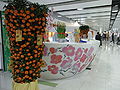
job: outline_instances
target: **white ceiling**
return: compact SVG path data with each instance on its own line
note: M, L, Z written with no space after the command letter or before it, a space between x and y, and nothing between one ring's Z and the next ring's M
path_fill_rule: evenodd
M72 18L73 20L77 20L82 23L87 24L88 24L95 29L98 29L98 31L101 27L103 30L103 31L107 30L109 27L110 18L111 8L110 6L112 2L112 0L29 0L28 1L36 3L48 5L53 4L52 6L57 13L63 16L66 16L68 18ZM119 19L114 23L117 24L113 26L116 28L120 28L120 25L116 23L120 23L120 20ZM80 3L72 3L71 5L71 2L75 1L73 2L78 2ZM78 8L84 10L77 10ZM68 2L67 5L64 3ZM72 10L70 11L67 10ZM119 16L120 18L120 13ZM80 2L78 1L82 1ZM59 6L58 4L59 2Z
M79 3L65 6L60 6L54 7L55 9L55 11L60 10L68 9L79 8L91 7L96 6L107 5L111 5L111 1L113 0L99 0L95 1L90 0L88 0L92 2ZM57 1L58 0L56 0L56 1Z
M0 1L0 11L1 11L5 10L2 8L7 4L5 3Z
M41 4L47 4L58 3L68 1L73 1L71 0L27 0L29 1Z
M88 24L95 29L99 29L102 28L103 30L104 31L108 29L110 20L111 7L110 6L106 7L94 8L89 8L90 7L102 6L107 5L111 5L112 1L113 0L95 0L97 1L91 0L86 0L86 2L82 3L71 4L69 5L64 5L64 2L63 4L63 5L57 6L56 4L53 6L54 10L54 11L58 11L58 13L62 15L64 15L69 18L73 18L75 21L75 19L80 21L79 22L86 24ZM34 2L38 2L40 4L50 4L57 3L69 1L74 1L72 0L30 0L28 1ZM72 11L67 11L59 12L59 11L64 10L68 10L70 9L75 9ZM77 10L78 8L81 9L82 9L84 10ZM85 9L83 8L88 8L90 9ZM90 2L87 2L88 1ZM75 15L76 14L78 15Z

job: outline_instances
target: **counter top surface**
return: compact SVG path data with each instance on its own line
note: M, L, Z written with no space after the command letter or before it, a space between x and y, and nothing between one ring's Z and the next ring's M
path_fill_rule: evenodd
M79 42L81 43L71 42L65 42L61 43L57 42L44 42L44 44L92 44L96 42L96 43L100 43L99 42L98 40L91 40L89 41L85 40L83 41L87 41L87 43L83 43Z

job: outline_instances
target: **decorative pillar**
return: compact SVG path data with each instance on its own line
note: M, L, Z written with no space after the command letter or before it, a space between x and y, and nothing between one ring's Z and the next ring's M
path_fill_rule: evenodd
M37 83L37 79L40 77L41 67L44 66L44 61L42 60L43 50L44 47L42 39L46 28L47 19L45 18L48 16L47 11L48 13L48 9L47 6L43 5L36 4L30 3L25 0L15 0L11 3L10 3L6 6L5 7L5 17L6 29L7 29L10 42L11 61L12 72L13 82L13 90L38 90Z

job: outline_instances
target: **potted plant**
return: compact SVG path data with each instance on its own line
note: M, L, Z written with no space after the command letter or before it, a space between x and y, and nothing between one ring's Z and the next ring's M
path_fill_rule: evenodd
M59 42L63 42L65 38L66 27L65 23L59 22L57 22L57 28L56 32L57 30L57 34L59 41Z

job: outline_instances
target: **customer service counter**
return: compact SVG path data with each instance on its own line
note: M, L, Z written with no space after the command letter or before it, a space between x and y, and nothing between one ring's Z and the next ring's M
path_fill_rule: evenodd
M45 44L43 60L45 61L46 65L46 67L42 68L43 73L42 71L41 76L44 79L60 79L72 76L81 72L85 70L88 65L92 62L95 56L99 46L99 41L93 40L92 40L85 43L73 43L69 42L71 43L66 42L66 43L51 42L47 42L43 43Z

